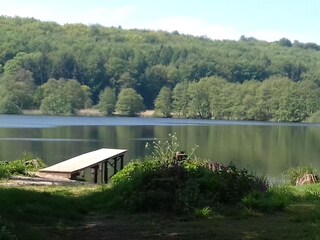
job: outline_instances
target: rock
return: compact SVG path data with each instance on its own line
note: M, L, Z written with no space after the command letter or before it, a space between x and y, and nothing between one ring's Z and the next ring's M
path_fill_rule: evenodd
M24 161L24 164L29 167L38 168L40 168L41 167L39 162L40 161L36 159L32 159L30 160Z
M304 174L303 176L298 178L296 181L296 186L304 185L307 184L311 184L316 183L320 180L318 180L318 176L314 174Z

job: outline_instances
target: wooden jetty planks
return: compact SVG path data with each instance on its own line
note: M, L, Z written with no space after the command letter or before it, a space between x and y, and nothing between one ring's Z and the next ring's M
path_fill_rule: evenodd
M49 173L71 173L79 171L88 168L92 167L106 161L107 160L113 158L115 158L122 155L122 157L127 150L125 149L113 149L103 148L98 150L97 150L80 155L51 166L40 170L40 172Z

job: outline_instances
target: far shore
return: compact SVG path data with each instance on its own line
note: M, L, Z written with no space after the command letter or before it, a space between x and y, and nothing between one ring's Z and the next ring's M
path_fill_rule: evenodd
M90 108L92 109L82 109L78 111L75 115L76 116L88 116L99 117L106 116L106 115L102 113L97 109L96 109ZM22 110L22 114L25 115L42 115L41 111L38 109L33 109L31 110ZM154 110L148 110L141 112L136 116L140 117L153 117L154 115ZM117 115L116 113L115 115Z

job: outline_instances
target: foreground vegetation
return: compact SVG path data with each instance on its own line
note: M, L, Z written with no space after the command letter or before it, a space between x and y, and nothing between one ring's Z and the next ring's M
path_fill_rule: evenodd
M319 121L320 74L319 70L320 54L320 46L314 43L302 43L297 40L293 42L285 38L270 43L241 35L238 41L214 41L203 36L197 37L180 34L176 31L171 33L162 31L128 30L113 27L109 28L98 25L68 24L62 26L52 22L44 22L34 19L0 16L0 23L0 68L0 113L19 113L26 109L40 109L43 115L73 115L80 109L96 106L103 114L111 115L115 110L118 114L130 116L144 109L155 109L157 116L168 117L172 115L180 117L226 119L287 121Z
M305 187L272 187L264 197L256 198L256 204L247 205L248 199L233 205L217 205L215 209L211 211L204 210L193 215L184 215L167 212L147 212L133 213L110 205L114 199L112 189L99 186L95 187L30 187L14 188L0 187L1 218L0 225L0 233L1 239L97 239L104 237L110 239L193 239L197 238L204 239L320 239L320 217L320 185L316 184ZM273 208L280 203L281 207Z
M0 239L137 239L274 239L320 239L320 184L297 187L290 185L270 186L265 178L255 176L244 169L240 169L232 164L226 165L200 160L193 154L196 147L181 158L175 153L179 146L175 135L171 135L171 140L154 142L152 146L152 153L147 160L131 162L121 171L114 176L109 185L57 186L36 187L26 186L17 188L0 186ZM293 179L311 170L306 168L288 172Z

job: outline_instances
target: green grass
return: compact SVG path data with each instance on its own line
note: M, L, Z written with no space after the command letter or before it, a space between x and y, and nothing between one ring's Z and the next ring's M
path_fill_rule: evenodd
M113 199L112 193L108 187L90 187L86 186L74 187L26 187L16 188L0 187L0 213L1 219L6 228L6 232L10 232L12 236L16 235L17 239L97 239L101 238L134 239L221 239L320 239L320 184L299 187L285 187L271 188L271 194L257 200L263 202L271 201L262 208L242 204L218 206L214 209L199 209L196 215L178 215L170 213L131 213L111 208L112 204L107 203ZM283 205L279 208L272 208L279 203ZM16 239L14 238L4 238L0 239Z
M8 225L14 225L14 228L19 229L18 231L14 231L19 239L34 239L35 238L34 233L39 236L39 240L44 236L37 234L42 232L40 229L44 227L57 228L64 226L69 226L83 220L84 216L88 213L83 200L78 200L77 196L72 189L67 190L66 188L8 188L2 187L0 190L0 215L5 221L11 223ZM28 238L28 233L32 233L30 238ZM84 199L83 195L80 199Z

